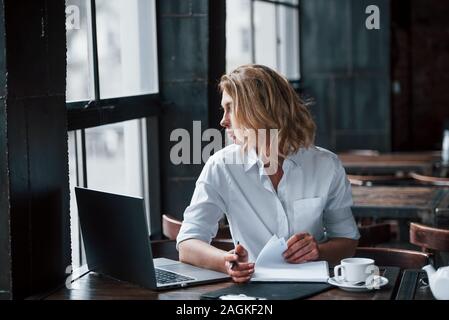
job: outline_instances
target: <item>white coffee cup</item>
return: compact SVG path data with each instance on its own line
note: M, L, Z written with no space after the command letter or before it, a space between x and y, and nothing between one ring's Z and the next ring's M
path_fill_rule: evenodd
M334 275L336 280L340 282L357 283L366 281L376 268L377 268L374 264L374 260L367 258L349 258L341 260L341 265L335 266L334 271Z

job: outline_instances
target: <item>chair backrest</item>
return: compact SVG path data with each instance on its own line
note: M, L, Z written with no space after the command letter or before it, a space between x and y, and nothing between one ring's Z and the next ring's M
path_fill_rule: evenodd
M361 247L365 247L374 246L383 243L389 242L391 239L391 227L389 223L377 223L379 224L365 225L359 227L360 237L358 245Z
M370 258L374 260L376 265L381 266L391 266L398 267L402 269L420 269L425 265L429 264L431 255L429 253L425 253L417 251L389 248L358 247L356 250L355 257L359 257Z
M379 156L380 154L381 153L377 150L363 149L351 149L353 150L348 150L344 152L341 153L346 154L366 156Z
M162 218L162 231L164 236L171 240L176 240L176 238L180 230L182 223L182 222L174 217L171 216L163 213Z
M422 184L440 186L449 186L449 178L448 178L429 176L424 175L413 172L412 172L408 175L416 181Z
M164 214L162 216L162 231L164 236L171 240L175 240L180 230L182 223L182 221L170 215ZM216 237L213 239L231 239L231 235L229 225L219 225Z
M410 223L410 241L411 243L420 247L424 250L431 250L438 251L449 252L449 230L431 227L416 223Z

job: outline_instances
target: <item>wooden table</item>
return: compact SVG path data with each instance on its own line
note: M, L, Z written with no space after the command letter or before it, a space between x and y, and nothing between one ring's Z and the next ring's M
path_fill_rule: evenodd
M422 270L414 270L410 269L404 271L398 290L396 297L396 300L435 300L431 292L430 288L427 284L428 282L426 272Z
M234 284L230 281L227 281L213 284L193 286L188 288L157 291L142 288L136 285L127 282L123 282L94 272L89 272L72 283L71 288L64 286L52 292L29 298L32 299L61 300L97 300L114 299L121 300L125 299L150 300L199 300L201 295L208 292L225 288ZM394 294L399 284L399 276L400 272L399 268L393 267L381 268L381 274L389 279L389 284L382 289L369 292L359 293L355 293L343 291L337 288L333 288L310 298L314 300L389 300L395 298ZM175 241L170 241L157 241L152 243L153 257L165 257L178 260L178 253L175 247Z
M420 187L382 186L365 187L353 186L352 189L354 206L352 208L354 216L358 218L367 217L372 217L384 219L395 219L399 220L400 234L401 241L408 241L408 222L413 221L424 223L424 224L438 226L435 211L437 207L443 208L447 208L449 201L449 188Z
M199 300L201 295L208 292L225 288L234 284L230 281L205 285L193 286L189 288L168 290L160 292L142 288L127 282L123 282L95 273L91 272L82 277L74 282L71 289L63 288L45 297L46 300L131 300ZM379 290L374 290L370 292L362 292L360 293L348 292L335 288L325 291L310 298L312 300L390 300L395 298L394 293L400 279L400 272L399 268L391 267L381 268L381 274L389 279L389 284Z
M394 174L398 172L408 173L409 172L414 171L418 173L430 175L434 166L440 159L440 152L414 152L412 153L392 153L376 155L363 155L347 153L341 153L338 155L344 166L348 174Z

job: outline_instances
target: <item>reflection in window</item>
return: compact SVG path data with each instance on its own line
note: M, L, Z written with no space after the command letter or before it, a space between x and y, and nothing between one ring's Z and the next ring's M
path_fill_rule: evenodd
M269 1L251 0L227 0L226 41L227 45L226 58L226 68L228 73L242 64L254 63L263 64L271 67L283 74L290 80L300 80L299 47L299 15L298 0Z
M66 35L67 37L67 82L66 93L68 102L72 101L89 100L93 98L94 94L93 83L92 60L92 49L90 45L89 37L91 32L90 19L90 1L86 0L66 0L67 7L71 6L79 12L75 12L69 11L70 17L75 13L79 19L79 29L69 24Z
M104 98L126 97L126 101L131 105L137 104L139 100L132 96L158 92L158 77L157 62L155 0L66 0L67 12L68 17L73 8L78 9L80 21L79 28L67 28L67 101L70 108L70 102L95 100L100 102ZM78 221L78 216L74 186L86 187L103 191L145 198L149 223L148 175L146 161L146 129L144 120L137 119L130 121L75 131L69 133L69 163L72 259L74 269L85 263ZM91 3L95 3L95 16L92 16ZM96 60L93 52L98 52ZM96 37L92 36L95 29Z
M98 48L100 84L100 98L108 98L153 93L158 91L157 76L156 33L155 0L96 0L96 7L97 36Z
M274 69L278 69L277 53L278 45L276 19L276 13L277 9L274 4L256 1L254 5L254 16L255 38L255 63L266 65Z
M279 60L278 65L279 71L285 75L289 79L300 79L299 48L299 19L297 10L281 6L278 9L278 19L279 37L278 41L279 47Z
M72 245L72 266L76 268L83 264L81 245L82 247L81 237L79 230L78 214L74 186L85 186L89 188L107 192L115 193L144 198L144 194L148 194L146 179L147 174L144 163L146 159L143 149L145 130L144 120L132 120L130 121L86 129L85 134L87 181L82 183L83 169L81 152L82 148L81 140L83 135L82 131L73 131L69 133L69 168L70 190L71 235ZM146 205L148 221L149 221L149 206L147 201Z
M226 15L227 16L226 21L226 70L231 71L241 65L251 63L252 61L251 34L251 19L250 8L251 0L227 0Z
M143 197L143 176L141 122L139 119L130 121L86 129L86 143L87 173L88 183L89 187L107 192L124 194L139 197Z

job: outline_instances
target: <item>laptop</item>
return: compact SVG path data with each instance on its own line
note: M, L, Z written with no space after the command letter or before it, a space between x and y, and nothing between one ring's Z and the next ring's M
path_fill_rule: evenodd
M230 279L227 274L201 268L170 259L162 258L153 259L148 229L144 200L138 198L75 187L79 218L85 249L88 267L90 271L94 271L117 279L134 283L146 288L155 289L166 289L220 281Z

